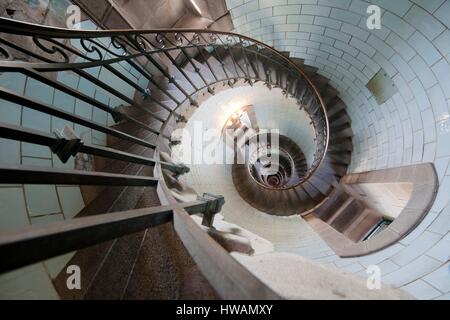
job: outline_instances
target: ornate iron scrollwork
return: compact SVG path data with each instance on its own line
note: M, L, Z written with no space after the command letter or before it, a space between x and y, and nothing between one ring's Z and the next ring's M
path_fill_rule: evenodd
M143 98L157 104L170 113L167 119L161 119L164 128L172 117L181 121L180 108L186 101L198 107L194 93L184 89L174 77L173 71L169 71L160 62L159 52L170 56L176 69L184 68L182 64L191 64L203 84L193 86L195 93L203 89L214 95L214 87L221 83L232 86L242 80L250 85L261 80L269 89L280 88L286 97L296 99L312 119L318 142L321 146L315 159L320 163L326 153L328 140L328 122L325 108L314 86L294 63L272 48L259 41L234 33L195 29L172 30L78 31L39 27L36 31L26 23L0 18L0 26L2 30L0 37L0 58L2 71L22 69L38 73L67 70L73 71L93 84L100 87L130 105L139 107L143 112L150 113L138 103L88 73L89 68L99 67L104 68L141 93ZM175 107L154 99L153 94L116 69L118 63L135 71L164 93ZM161 85L161 80L154 79L155 69L164 79L182 93L182 100L174 96ZM290 81L283 88L279 78L271 70L282 69ZM216 69L210 66L208 60L209 55L215 57L223 71L219 77ZM111 114L118 122L121 116L109 107L92 102ZM200 68L195 52L215 79L209 79L204 68ZM262 68L268 70L267 74L261 71L259 64L268 65ZM127 119L143 126L136 119ZM13 35L20 35L23 42ZM15 60L13 64L8 64L8 60Z

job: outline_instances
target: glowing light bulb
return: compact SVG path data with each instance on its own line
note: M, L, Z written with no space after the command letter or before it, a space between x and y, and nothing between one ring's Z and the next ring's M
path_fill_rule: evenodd
M196 3L192 0L190 0L191 3L199 14L202 15L202 13L200 9Z

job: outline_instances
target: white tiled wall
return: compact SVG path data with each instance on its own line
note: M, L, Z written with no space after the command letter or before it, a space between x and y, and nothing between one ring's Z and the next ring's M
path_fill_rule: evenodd
M85 205L79 186L29 185L6 185L0 185L0 230L8 230L32 224L53 222L73 218ZM0 77L0 86L38 101L77 115L102 125L110 125L114 122L108 113L20 73L1 72ZM73 252L46 261L5 274L0 276L0 298L58 298L50 282L72 257ZM102 146L106 146L106 134L24 107L0 99L0 121L49 133L68 125L87 143ZM64 165L47 147L0 138L0 165L28 165L71 169L75 168L75 158L71 157ZM113 108L126 103L68 70L57 73L56 80L73 88ZM121 88L121 93L132 99L136 90L102 68L86 68L87 72L116 88ZM145 89L148 85L148 80L141 76L128 64L122 63L113 65L120 72ZM46 274L46 278L26 282L22 280L26 272L40 276ZM86 20L81 23L82 29L98 29L93 22ZM71 40L74 46L85 52L78 40ZM38 289L37 283L44 288Z
M370 1L354 0L243 0L239 1L225 0L231 12L236 32L251 36L279 49L289 51L291 56L305 59L306 64L317 67L320 73L329 78L348 108L352 121L354 150L350 172L358 172L425 162L434 162L440 181L439 193L429 215L418 228L419 232L412 233L416 238L408 243L402 242L397 245L398 253L390 253L389 249L373 255L386 273L386 281L402 286L419 298L446 298L450 289L450 274L447 261L450 253L449 232L450 167L450 0L374 0ZM369 80L382 67L392 78L398 90L397 94L380 106L365 86ZM369 31L366 26L366 10L369 4L379 5L382 10L382 29ZM347 270L364 274L364 270L359 271L357 258L354 266L348 266ZM440 277L430 277L439 270ZM323 260L334 263L332 258ZM432 251L436 245L437 254Z

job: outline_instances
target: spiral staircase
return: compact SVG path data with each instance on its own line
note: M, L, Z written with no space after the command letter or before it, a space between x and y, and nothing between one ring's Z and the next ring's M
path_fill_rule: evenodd
M275 87L282 89L285 96L298 100L298 108L307 112L315 134L316 150L311 164L307 164L301 149L288 137L280 137L281 145L290 159L283 166L293 172L258 184L245 163L233 165L233 181L241 197L258 210L275 215L313 214L358 242L371 225L357 235L350 232L368 211L338 185L340 178L346 174L352 152L352 132L345 105L325 78L296 58L289 58L289 53L277 51L258 41L233 33L202 30L73 31L37 26L2 18L0 24L4 36L0 37L0 71L22 73L110 113L117 124L105 126L47 105L0 87L3 99L106 133L108 137L108 147L85 144L72 130L64 129L54 135L4 123L0 127L0 137L49 147L63 161L78 154L90 154L95 160L95 170L68 170L22 166L1 167L0 183L55 184L86 185L84 192L90 193L93 200L72 220L45 225L38 225L0 234L0 271L4 272L67 252L78 250L69 263L79 265L83 271L84 286L82 290L72 291L65 287L66 275L62 272L54 282L61 297L69 299L196 298L279 298L278 294L238 263L187 215L202 214L205 228L212 227L214 214L219 212L224 200L221 196L204 194L193 201L181 202L175 197L172 186L179 176L190 170L185 165L173 163L170 158L171 148L179 142L171 136L173 131L184 127L201 103L221 90L263 82L268 91ZM48 73L63 71L73 72L124 101L123 105L114 109L97 100L51 78ZM121 88L114 88L91 75L88 70L100 65L136 90L135 99L130 99L121 93ZM115 63L128 63L149 81L148 87L141 87L115 69ZM197 287L185 288L189 293L184 295L177 289L187 278L197 278ZM76 49L69 44L75 40L82 44ZM294 184L282 183L294 177ZM168 222L173 222L174 229L169 227Z
M236 187L242 196L256 208L264 212L280 215L289 215L307 212L321 203L331 192L338 183L340 178L346 174L350 161L352 146L352 134L349 117L346 113L344 103L336 96L336 92L327 84L326 79L310 69L310 76L313 82L318 88L322 96L327 97L325 103L330 129L330 140L326 154L319 169L306 181L290 188L268 188L255 183L251 179L245 165L236 165L233 171L233 177ZM294 160L295 165L304 166L304 156L300 156ZM292 150L292 154L297 156L298 152L294 151L293 141L288 141L292 146L284 148ZM295 59L298 66L303 67L302 60ZM270 207L277 203L276 208Z

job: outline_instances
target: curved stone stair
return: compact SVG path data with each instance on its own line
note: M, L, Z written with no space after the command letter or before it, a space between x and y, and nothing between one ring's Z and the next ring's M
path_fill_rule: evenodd
M328 79L318 73L316 68L303 65L303 60L295 58L291 59L301 67L314 83L325 100L330 126L330 141L328 151L322 164L310 180L292 190L269 190L250 182L250 177L243 168L237 168L238 172L234 173L236 188L244 199L257 209L268 213L280 215L291 215L309 211L326 199L341 177L346 174L347 168L350 162L352 147L352 140L351 121L345 110L345 104L337 96L337 91L328 84ZM284 73L276 72L280 69L268 59L260 58L249 63L252 67L245 69L245 64L248 58L243 55L242 48L235 48L231 51L232 57L225 59L225 67L233 73L244 77L242 70L247 71L247 75L251 78L262 74L282 88L286 87L288 83L293 86L288 89L293 94L297 88ZM234 63L240 64L243 68L235 68ZM227 55L226 51L222 48L222 57ZM284 56L289 57L289 53L283 52ZM215 59L211 55L209 59Z
M313 209L323 203L338 184L341 177L345 175L351 160L352 144L352 138L351 121L346 112L346 107L344 103L337 95L338 91L328 84L328 79L317 73L317 68L305 65L302 59L290 58L302 68L318 89L325 103L330 127L330 141L326 156L322 164L312 177L302 185L290 190L277 191L265 189L255 184L251 179L246 168L239 168L239 173L234 173L236 187L243 198L259 210L278 215L288 215L302 213L311 213ZM198 76L194 67L188 62L185 67L186 73L193 78L197 86L201 87L204 83L203 79L213 81L226 75L236 77L247 77L246 84L253 84L252 78L258 77L276 83L268 84L269 88L273 85L284 87L289 83L288 91L292 94L300 94L303 83L292 81L284 73L280 75L277 66L273 64L271 60L248 52L244 53L242 46L234 46L229 51L221 47L207 51L192 58L202 76ZM281 52L284 56L289 57L289 52ZM181 75L175 70L174 74L177 78ZM271 55L269 50L263 48L262 52L266 51ZM247 47L255 50L255 45ZM215 72L216 78L212 74L211 69ZM222 58L222 64L216 57ZM227 86L234 85L229 82Z
M134 234L78 251L67 264L78 264L83 270L83 289L78 291L67 290L65 282L67 276L63 270L54 282L61 297L68 299L88 299L167 298L216 298L215 293L200 273L169 224ZM187 119L201 101L216 91L237 85L252 85L257 77L275 82L277 86L289 86L287 93L295 94L302 85L281 74L269 59L245 55L242 47L233 47L230 54L222 48L212 52L204 51L191 57L191 61L179 59L173 61L184 61L184 66L167 65L167 71L176 83L169 81L163 73L153 79L159 84L149 83L150 96L143 99L142 106L161 118L166 118L176 105L172 98L184 103L176 110ZM325 160L320 168L311 179L301 186L292 189L274 193L256 188L251 179L245 179L242 173L236 186L246 201L257 203L258 208L270 213L284 215L305 212L312 209L329 195L334 186L345 173L350 160L351 146L351 133L350 122L343 103L323 78L317 74L315 69L301 64L302 68L315 80L325 97L329 114L331 135L330 144ZM134 187L109 187L95 191L99 194L77 216L81 216L150 206L160 205L155 189ZM139 165L130 165L120 160L100 161L102 171L137 175L152 175L152 168ZM108 145L123 151L151 157L154 150L110 138ZM121 110L157 130L161 130L161 122L150 115L134 107L126 106ZM124 121L113 127L154 143L156 137L153 133ZM183 119L171 118L163 133L168 137L174 129L183 126ZM297 169L303 167L305 159L296 158ZM226 75L235 77L235 81L227 81ZM216 54L222 55L222 63L216 58ZM183 290L187 284L190 290ZM155 249L154 243L161 244ZM188 278L196 279L189 283ZM178 254L167 254L172 251ZM161 89L168 90L164 94ZM247 80L237 80L243 77Z
M216 294L201 274L175 233L171 224L166 224L77 251L67 265L78 265L82 271L82 290L68 290L66 284L67 275L64 267L53 283L62 299L154 299L158 298L173 299L198 299L217 298ZM95 191L97 195L75 218L83 216L148 207L160 206L156 188L128 187L107 187ZM133 175L153 176L153 167L127 163L122 161L96 158L96 170ZM127 143L122 140L110 139L108 143L109 147L123 151L151 158L155 150L143 146ZM155 134L126 121L122 121L112 127L153 143L157 142ZM121 111L133 116L157 131L161 128L161 122L138 109L131 107L122 107ZM168 112L157 104L147 100L142 104L159 117L167 116ZM93 192L92 187L88 187L84 193ZM195 290L186 290L185 286L189 286ZM196 278L194 282L190 281L192 277Z

